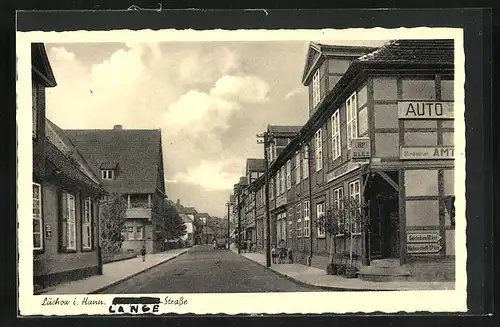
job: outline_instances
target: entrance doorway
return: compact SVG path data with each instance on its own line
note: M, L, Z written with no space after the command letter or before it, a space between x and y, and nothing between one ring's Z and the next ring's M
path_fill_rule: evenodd
M370 201L370 224L368 236L369 254L369 260L389 258L397 258L400 256L399 209L399 199L398 192L383 178L378 174L374 174L371 182L371 186L366 195ZM385 172L394 182L398 183L399 172Z

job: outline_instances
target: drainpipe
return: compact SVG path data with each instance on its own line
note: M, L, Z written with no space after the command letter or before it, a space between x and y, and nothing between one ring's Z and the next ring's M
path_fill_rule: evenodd
M309 218L310 224L309 229L310 229L309 233L310 245L310 254L308 260L308 266L312 266L311 265L313 254L313 222L311 212L312 212L311 207L312 209L312 166L311 162L312 158L311 153L311 148L308 144L308 157L309 187Z

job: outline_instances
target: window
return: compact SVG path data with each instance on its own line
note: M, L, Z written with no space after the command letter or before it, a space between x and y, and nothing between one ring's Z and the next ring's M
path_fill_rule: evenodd
M43 248L42 220L42 214L41 205L42 201L41 190L41 185L39 184L33 183L33 248L36 250L42 250Z
M286 186L289 191L291 188L291 160L288 160L286 167Z
M101 175L103 180L113 180L114 178L114 170L101 170Z
M304 223L303 227L304 229L303 236L305 237L309 237L310 235L309 227L310 221L310 205L309 201L305 201L304 203L303 214Z
M83 249L92 249L92 230L93 210L92 199L89 197L84 200L83 220L82 223L82 245Z
M305 145L303 151L303 163L302 167L303 171L302 175L303 179L304 179L308 178L309 172L309 166L308 162L309 158L309 149L308 145Z
M341 149L340 128L340 123L339 110L338 110L332 115L331 119L332 131L332 156L333 160L341 156Z
M317 221L319 221L319 218L323 216L324 214L325 206L324 202L323 202L316 204L316 213ZM318 232L317 237L320 238L321 238L325 237L325 228L324 224L319 224L318 222Z
M313 76L312 87L313 105L313 109L319 103L321 99L320 88L320 77L319 70L318 68Z
M62 206L61 210L62 214L61 220L63 233L62 234L63 238L61 244L62 242L62 248L66 250L76 250L76 228L75 205L75 196L72 194L63 191L62 196Z
M317 171L321 170L323 165L322 148L322 131L320 128L315 134L315 151L316 167L316 171Z
M37 102L39 89L38 91L38 86L36 82L32 81L32 137L35 138L37 137L37 129L38 123L37 125L38 109L38 104Z
M134 240L134 228L133 226L129 226L128 228L127 226L127 239L130 240Z
M343 209L343 204L342 200L344 195L343 194L343 188L337 188L336 190L335 188L333 195L334 199L333 200L335 208L335 209L339 210ZM340 234L338 235L342 234L341 229L340 229L344 223L344 221L339 219L339 220L337 222L339 228ZM339 215L339 218L342 217L343 219L343 215Z
M296 154L295 159L295 183L298 184L300 183L301 177L300 162L301 164L300 156L300 152L299 150Z
M136 232L135 239L138 240L142 240L144 235L143 234L144 228L141 226L137 226L136 228Z
M356 181L349 183L349 196L352 202L353 199L354 204L359 206L361 202L360 195L360 185L359 181ZM352 233L359 233L361 232L360 223L355 217L357 217L359 208L355 207L354 207L349 214L351 218L350 224L350 228Z
M276 184L276 196L279 196L281 193L281 170L279 170L277 171Z
M292 220L288 220L288 238L291 239L293 235L292 232L293 234Z
M347 148L350 149L351 147L351 142L353 138L357 138L358 134L357 117L357 106L356 93L354 93L346 100L347 120Z
M281 179L280 182L280 186L281 194L285 193L285 180L286 168L284 165L281 169L281 173L280 175Z
M297 237L300 238L302 237L302 228L301 211L301 204L298 204L296 210L297 214L296 216L298 217L297 222L297 227L296 225L297 231Z

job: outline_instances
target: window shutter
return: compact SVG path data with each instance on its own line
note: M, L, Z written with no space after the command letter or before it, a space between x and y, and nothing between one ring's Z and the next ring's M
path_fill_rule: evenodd
M59 203L59 210L58 237L59 250L62 251L66 251L67 249L67 221L66 223L67 215L67 199L64 192L60 191L58 195Z

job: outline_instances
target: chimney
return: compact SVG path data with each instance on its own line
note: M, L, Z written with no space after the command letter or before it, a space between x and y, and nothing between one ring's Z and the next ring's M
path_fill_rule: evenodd
M123 126L121 125L114 125L113 129L116 130L122 130L123 128Z

